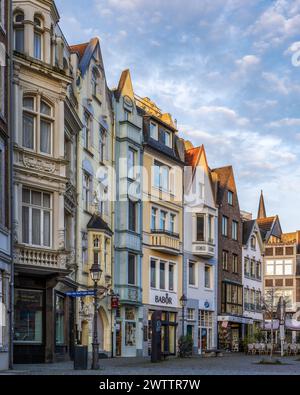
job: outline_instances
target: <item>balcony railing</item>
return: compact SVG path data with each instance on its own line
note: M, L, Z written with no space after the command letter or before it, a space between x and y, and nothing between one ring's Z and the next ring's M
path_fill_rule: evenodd
M29 266L37 268L39 267L44 268L55 270L66 270L67 268L69 254L55 251L51 250L43 250L36 248L23 246L25 247L17 247L15 253L15 263L21 265Z
M142 292L141 288L136 286L130 285L117 285L116 288L118 295L119 293L121 303L126 303L141 304L142 302Z
M179 254L180 250L180 238L179 234L175 233L165 230L156 229L151 231L150 239L150 243L152 247L158 250L167 252L168 253Z
M212 240L208 240L210 241L194 241L192 244L192 250L193 254L199 256L207 258L210 258L214 256L215 254L215 246Z

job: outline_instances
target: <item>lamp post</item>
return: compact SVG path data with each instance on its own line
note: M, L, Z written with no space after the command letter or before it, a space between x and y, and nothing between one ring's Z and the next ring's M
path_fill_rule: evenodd
M184 326L185 316L184 318L185 309L187 302L187 298L184 293L180 299L180 303L182 307L182 336L184 336L184 331L185 333Z
M98 351L99 353L98 333L97 329L98 307L98 297L97 293L98 283L101 279L102 271L99 265L97 264L93 264L90 270L90 274L93 282L94 282L94 326L93 337L92 350L93 354L92 361L92 370L96 370L99 369L99 358Z

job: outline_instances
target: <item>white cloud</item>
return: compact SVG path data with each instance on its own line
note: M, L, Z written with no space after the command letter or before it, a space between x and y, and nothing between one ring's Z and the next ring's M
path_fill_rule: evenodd
M237 112L230 108L222 106L202 106L194 110L199 116L207 117L211 117L215 120L215 117L220 117L232 122L236 125L243 126L247 125L249 122L248 118L240 117L237 113Z
M258 37L258 41L254 45L259 48L265 48L271 45L278 45L288 38L298 34L300 22L299 5L298 1L293 1L277 0L261 14L252 26L248 29L248 33Z
M260 62L260 58L254 55L245 55L243 58L236 60L236 65L243 69L247 69L248 68L259 64Z
M283 119L269 123L268 126L270 127L277 128L286 126L289 127L296 126L300 126L300 118L285 118Z

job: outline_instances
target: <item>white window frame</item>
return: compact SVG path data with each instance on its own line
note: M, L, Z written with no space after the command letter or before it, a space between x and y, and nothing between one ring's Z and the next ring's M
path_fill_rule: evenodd
M136 162L137 152L133 147L129 146L128 149L128 178L132 180L135 180L136 178ZM129 167L130 165L129 157L129 153L133 154L132 155L133 162L131 167Z
M155 140L158 141L158 125L155 123L151 121L150 124L150 137ZM153 136L152 132L153 130L152 126L153 127L155 128L155 132Z
M228 217L223 215L222 218L222 236L227 237L228 237L228 225L229 221Z
M198 266L197 262L192 260L188 260L188 286L192 288L198 288ZM191 283L190 274L190 264L193 264L194 266L194 284Z
M213 288L213 280L212 282L213 274L213 270L212 266L208 265L204 265L204 288L208 290L212 290ZM206 269L208 269L209 273L209 287L206 286Z
M51 249L53 244L53 195L51 192L38 190L25 186L23 186L21 196L21 200L22 220L23 222L23 208L28 206L29 212L28 219L29 223L28 226L29 232L28 243L23 241L23 223L22 221L21 231L22 235L21 240L22 238L22 244L29 246L47 249ZM36 209L40 211L40 228L41 232L40 235L41 245L33 244L32 239L32 209ZM46 194L50 196L50 208L45 207L32 204L32 192L36 192L41 193L41 198L43 202L43 195ZM50 212L50 230L49 228L50 241L49 246L44 245L44 212ZM23 202L23 189L30 190L30 203Z

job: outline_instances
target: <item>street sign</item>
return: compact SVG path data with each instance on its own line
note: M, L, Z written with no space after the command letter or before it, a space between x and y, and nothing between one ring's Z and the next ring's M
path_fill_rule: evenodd
M93 290L89 290L91 291L81 291L67 292L66 295L72 297L78 297L91 296L95 296L95 291Z

